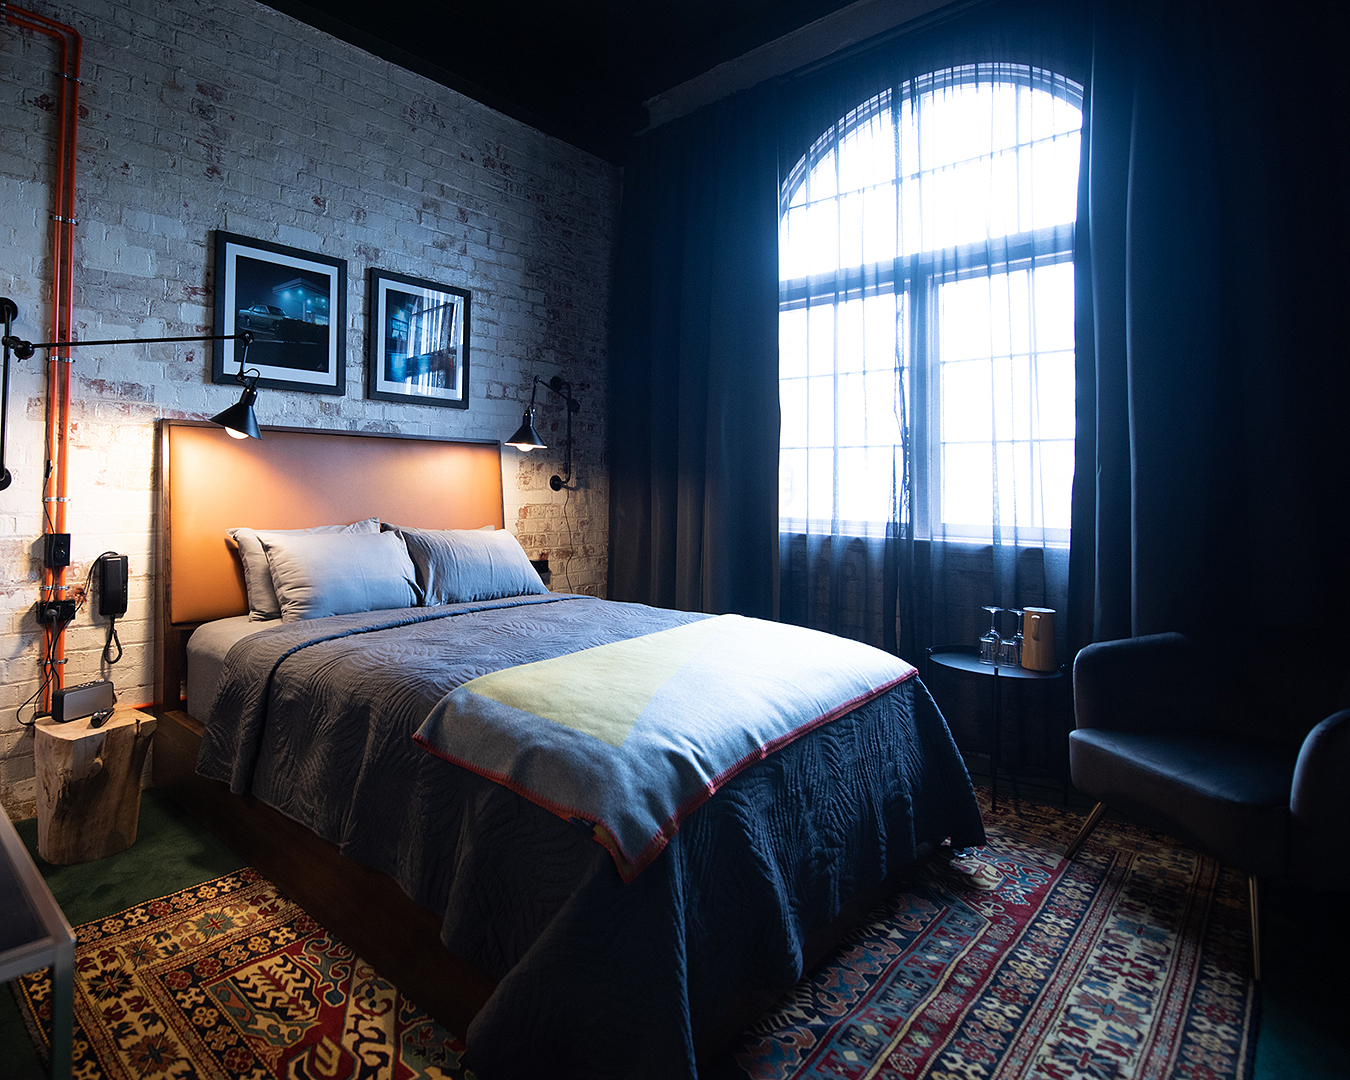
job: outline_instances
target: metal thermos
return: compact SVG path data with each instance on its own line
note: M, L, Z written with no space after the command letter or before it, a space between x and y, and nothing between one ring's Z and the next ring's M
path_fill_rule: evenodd
M1055 609L1024 607L1023 612L1023 641L1021 666L1030 670L1047 672L1056 670L1055 651Z

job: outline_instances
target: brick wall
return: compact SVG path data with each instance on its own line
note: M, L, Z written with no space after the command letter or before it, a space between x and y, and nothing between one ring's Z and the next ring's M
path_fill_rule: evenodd
M221 229L347 259L347 387L343 397L263 390L257 404L260 423L502 440L518 426L532 375L566 377L585 407L574 423L576 490L554 493L547 478L561 468L562 407L541 390L536 426L555 449L527 455L503 448L506 521L531 555L551 557L554 587L602 594L606 577L608 493L604 445L604 354L617 173L610 165L250 0L163 3L158 0L33 1L31 10L74 27L83 37L76 217L75 323L80 337L105 338L210 332L212 317L211 233ZM96 555L110 549L131 557L130 608L119 626L125 656L111 673L123 702L150 702L153 678L153 424L157 417L208 417L235 401L237 390L210 383L210 346L161 344L73 351L68 524L73 536L70 581L81 581ZM38 597L44 449L44 353L12 365L6 462L15 479L0 501L0 800L13 817L33 814L32 737L16 722L16 710L38 687L40 639L32 609ZM20 305L16 335L47 340L57 52L47 39L0 23L0 291ZM365 400L365 277L370 266L424 277L473 290L470 408L462 411ZM106 622L82 610L68 632L67 682L98 678Z

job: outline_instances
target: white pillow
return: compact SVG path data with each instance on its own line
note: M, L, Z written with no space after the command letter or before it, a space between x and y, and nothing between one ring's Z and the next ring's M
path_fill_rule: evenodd
M395 533L322 533L282 536L265 532L258 535L267 558L283 621L296 621L332 615L415 606L421 597L415 583L415 571L402 539Z
M286 530L259 530L243 527L228 529L227 534L238 548L244 573L250 620L260 621L280 618L282 613L272 580L267 558L259 539L261 533L271 536L280 537L319 533L378 533L380 528L379 518L370 518L347 525L324 525L306 529Z
M507 530L427 530L392 526L393 531L402 536L417 571L417 578L426 606L493 599L526 594L540 594L549 592L516 538Z

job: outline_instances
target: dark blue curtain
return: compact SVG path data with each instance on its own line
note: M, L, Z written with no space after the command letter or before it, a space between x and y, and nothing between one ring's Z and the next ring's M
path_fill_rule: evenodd
M625 167L610 346L610 532L609 597L673 608L774 618L776 593L778 402L777 124L775 87L747 92L641 137Z
M1336 649L1350 604L1350 567L1344 532L1350 488L1350 356L1345 343L1350 232L1350 104L1343 67L1343 16L1331 2L1274 7L1247 2L1173 3L1096 3L1076 261L1078 419L1070 580L1070 645L1168 630L1188 633L1221 662L1234 701L1233 720L1269 737L1297 738L1350 688L1350 665Z
M1350 491L1350 370L1344 330L1350 233L1350 115L1333 4L1149 3L1097 3L1080 194L1076 298L1078 418L1071 579L1073 644L1174 629L1214 642L1253 662L1284 641L1305 645L1343 622L1350 591L1341 521Z

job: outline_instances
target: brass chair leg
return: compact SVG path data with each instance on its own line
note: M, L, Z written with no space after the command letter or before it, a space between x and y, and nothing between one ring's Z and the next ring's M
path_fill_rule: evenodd
M1261 958L1259 925L1260 921L1259 885L1257 876L1253 874L1248 879L1249 889L1253 970L1254 980L1259 983L1261 979Z
M1098 802L1091 812L1077 835L1067 848L1064 857L1066 861L1072 861L1076 854L1092 832L1106 810L1106 803Z

